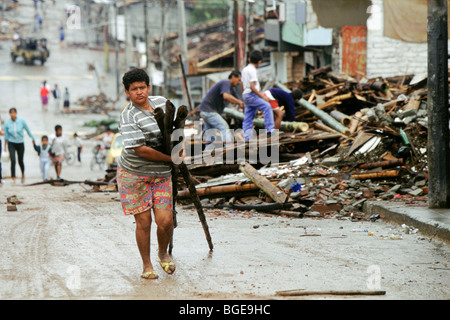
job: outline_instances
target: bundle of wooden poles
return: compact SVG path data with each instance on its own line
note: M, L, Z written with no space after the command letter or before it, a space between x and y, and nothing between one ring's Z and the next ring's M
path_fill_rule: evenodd
M165 106L165 111L160 107L156 108L154 111L155 118L163 137L164 152L170 156L174 147L180 143L183 143L183 136L180 136L179 140L175 144L172 140L172 134L175 130L184 129L185 121L188 115L188 108L182 104L177 110L170 100L167 100ZM177 225L176 212L175 207L177 192L178 173L180 172L190 192L191 199L195 206L205 234L210 250L213 250L213 246L207 223L199 197L196 190L194 181L185 163L183 162L177 165L172 163L173 202L174 222L174 229ZM173 245L173 236L169 246L169 253L172 253Z

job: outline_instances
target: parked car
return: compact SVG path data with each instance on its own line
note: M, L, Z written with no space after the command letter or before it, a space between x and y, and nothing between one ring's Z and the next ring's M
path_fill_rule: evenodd
M46 62L49 57L50 53L47 47L47 39L45 38L38 39L34 38L19 38L15 43L11 51L11 58L14 63L18 57L22 58L25 65L29 65L33 64L35 60L40 61L42 66Z
M113 138L111 142L111 146L107 153L106 160L108 167L112 165L117 165L118 160L121 154L123 145L123 138L121 134L120 133L116 133Z

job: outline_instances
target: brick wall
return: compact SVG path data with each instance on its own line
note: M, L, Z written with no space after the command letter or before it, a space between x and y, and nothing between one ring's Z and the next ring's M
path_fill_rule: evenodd
M288 82L292 81L296 81L300 80L304 78L304 58L302 53L296 52L290 52L288 53L287 54L287 80Z
M368 28L367 43L367 77L371 78L378 76L387 77L408 74L427 75L427 43L411 43L383 36L383 0L372 0L371 15L367 24Z

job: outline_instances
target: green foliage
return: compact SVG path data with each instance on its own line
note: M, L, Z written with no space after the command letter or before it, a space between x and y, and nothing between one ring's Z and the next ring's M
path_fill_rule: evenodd
M190 21L188 21L189 26L193 26L199 24L205 23L214 20L223 18L228 16L229 8L227 0L216 0L212 1L198 1L191 15Z

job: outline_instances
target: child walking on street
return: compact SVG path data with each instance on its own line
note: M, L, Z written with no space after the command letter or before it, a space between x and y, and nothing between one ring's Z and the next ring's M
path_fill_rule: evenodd
M50 155L50 147L48 144L48 138L45 134L41 139L41 144L40 146L36 145L34 141L33 142L34 149L36 150L39 156L40 162L40 168L42 176L44 180L44 181L48 181L49 177L48 176L49 168L52 162Z
M68 88L66 86L63 99L63 113L69 113L70 101L70 96Z
M77 134L78 133L74 133L73 138L75 142L75 144L77 148L77 158L80 165L81 165L81 160L82 144L81 140Z
M67 152L67 145L64 138L62 134L62 126L56 124L55 129L55 136L52 140L50 153L52 158L52 161L55 166L56 175L58 180L62 178L60 178L62 168L62 164L65 159L65 155Z

